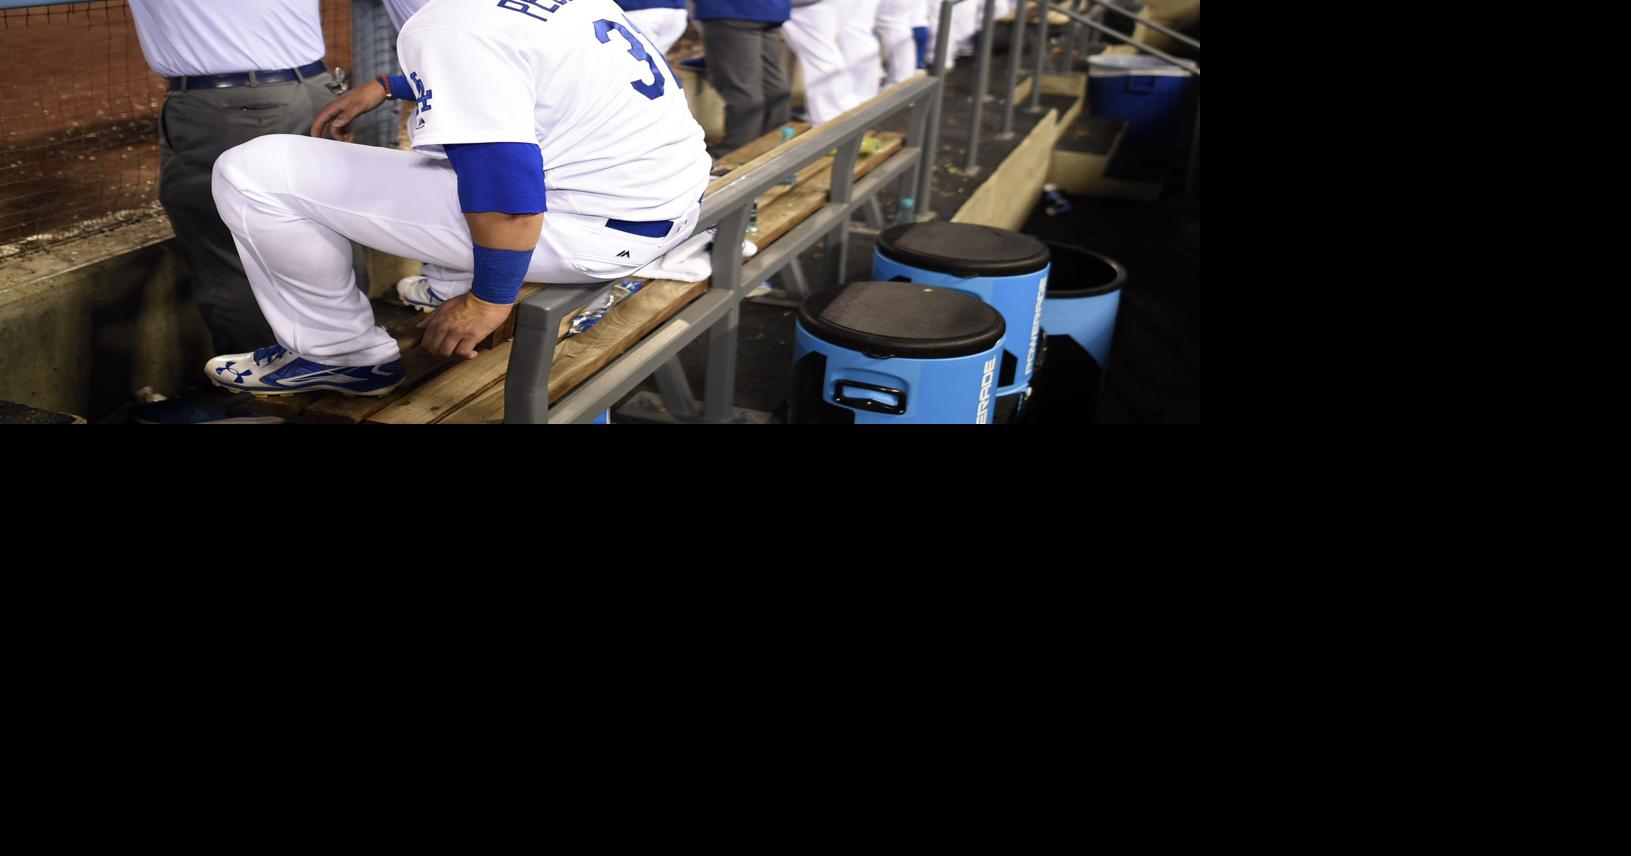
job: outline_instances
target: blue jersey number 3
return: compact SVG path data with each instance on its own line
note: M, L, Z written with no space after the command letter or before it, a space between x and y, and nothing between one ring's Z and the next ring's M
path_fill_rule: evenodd
M596 38L602 43L609 43L610 32L616 30L626 39L630 46L629 54L637 60L645 62L649 67L655 80L652 84L640 80L631 81L632 88L649 99L655 99L663 95L665 87L665 81L656 61L648 52L636 36L623 24L603 19L595 23Z

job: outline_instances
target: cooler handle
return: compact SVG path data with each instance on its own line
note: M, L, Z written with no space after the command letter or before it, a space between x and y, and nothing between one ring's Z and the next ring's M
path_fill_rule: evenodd
M837 404L871 412L895 415L902 415L906 413L906 394L904 390L859 382L851 380L837 380L834 387L834 399ZM898 404L892 405L868 397L849 397L845 395L846 386L895 397Z
M1154 76L1130 76L1126 78L1125 91L1137 93L1149 93L1154 91L1157 86L1157 78Z

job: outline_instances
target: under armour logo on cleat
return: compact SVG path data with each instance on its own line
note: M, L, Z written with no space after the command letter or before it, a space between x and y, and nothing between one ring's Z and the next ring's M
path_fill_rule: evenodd
M617 257L622 258L630 258L631 256L630 251L624 250L617 255Z
M253 370L236 371L231 368L236 365L236 361L228 362L222 367L217 367L216 371L218 375L229 373L234 376L234 383L239 384L243 384L245 378L253 374Z

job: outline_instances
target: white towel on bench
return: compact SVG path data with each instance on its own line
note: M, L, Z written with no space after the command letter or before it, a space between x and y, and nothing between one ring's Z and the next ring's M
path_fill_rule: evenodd
M697 282L709 278L712 272L711 259L716 229L709 229L683 242L655 261L635 272L633 277L670 280L680 282ZM743 241L742 256L744 260L753 257L757 251L757 247L749 241Z

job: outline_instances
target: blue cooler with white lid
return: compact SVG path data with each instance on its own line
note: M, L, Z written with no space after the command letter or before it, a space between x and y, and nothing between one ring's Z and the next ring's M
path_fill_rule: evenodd
M905 283L859 282L815 293L801 304L796 325L794 380L787 421L794 424L991 424L995 406L996 381L1005 324L998 311L964 292Z
M1184 96L1191 83L1191 76L1178 66L1153 56L1137 55L1096 55L1089 58L1089 115L1127 119L1126 139L1170 144L1176 134Z
M1018 402L1027 390L1038 359L1041 309L1049 277L1049 250L1041 240L1017 232L981 225L933 221L924 223L898 225L882 231L877 241L872 279L918 283L958 290L974 295L1000 312L1007 326L999 368L997 396L1004 401L999 410L1006 413L1017 409Z

